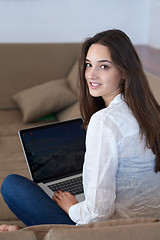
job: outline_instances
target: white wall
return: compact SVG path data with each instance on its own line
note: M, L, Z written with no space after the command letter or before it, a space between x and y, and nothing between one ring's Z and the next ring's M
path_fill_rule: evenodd
M97 32L113 28L118 28L126 32L129 36L134 44L150 44L151 39L149 35L152 23L156 20L152 19L150 24L151 1L160 1L160 0L82 0L0 0L0 42L11 43L30 42L34 43L47 42L79 42L84 40L88 36L94 35Z
M150 13L149 30L149 37L148 41L150 45L160 49L160 0L152 0L150 3Z

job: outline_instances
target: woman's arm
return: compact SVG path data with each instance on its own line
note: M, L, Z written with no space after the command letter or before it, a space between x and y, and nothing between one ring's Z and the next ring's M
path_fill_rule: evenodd
M94 114L90 122L87 133L86 144L86 150L84 167L83 176L84 185L85 201L74 205L70 207L69 211L69 215L73 221L79 224L83 224L100 220L105 220L110 218L114 211L114 204L116 196L116 180L115 178L117 170L118 164L118 154L116 138L116 134L115 127L113 131L113 123L107 118L100 114Z

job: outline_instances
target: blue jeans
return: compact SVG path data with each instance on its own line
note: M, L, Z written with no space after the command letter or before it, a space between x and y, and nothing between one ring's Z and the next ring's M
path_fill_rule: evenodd
M28 226L44 224L61 224L76 225L70 218L52 199L36 184L32 181L20 175L13 174L6 177L2 185L1 190L2 195L4 199L8 206L11 210L22 222Z

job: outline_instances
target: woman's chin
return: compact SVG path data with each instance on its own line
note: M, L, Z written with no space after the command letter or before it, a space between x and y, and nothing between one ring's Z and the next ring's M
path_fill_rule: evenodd
M100 97L102 95L98 94L98 92L91 90L89 92L92 97Z

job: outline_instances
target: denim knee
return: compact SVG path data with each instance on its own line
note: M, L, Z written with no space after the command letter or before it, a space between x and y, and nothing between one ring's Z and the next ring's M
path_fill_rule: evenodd
M3 197L7 191L8 194L8 192L11 186L11 189L15 183L19 178L20 177L22 176L15 174L11 174L7 176L4 180L1 187L1 193Z

